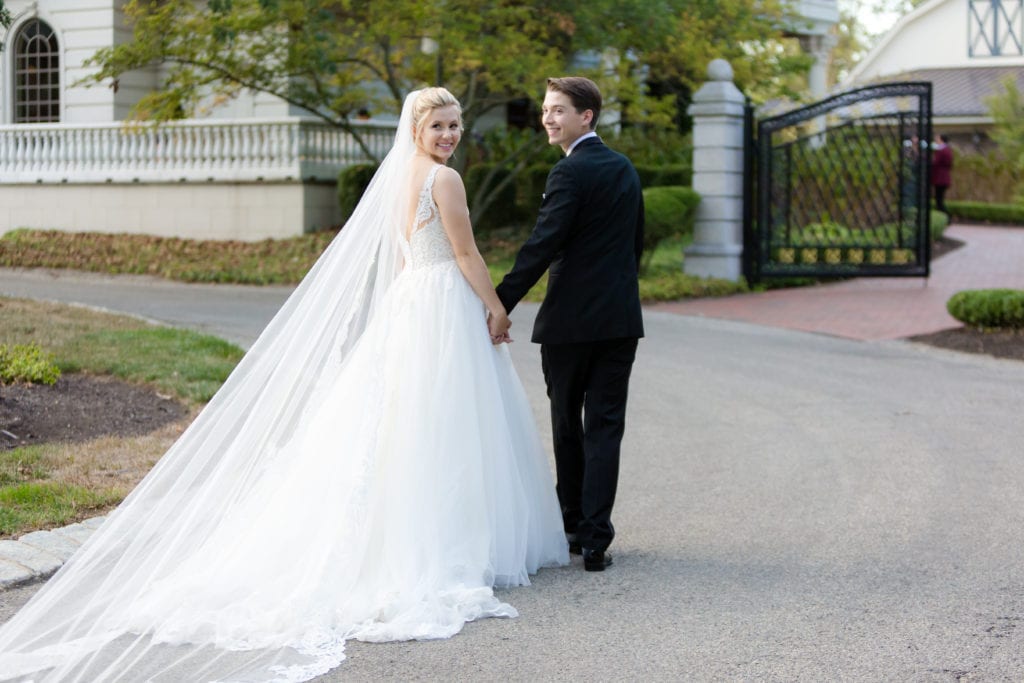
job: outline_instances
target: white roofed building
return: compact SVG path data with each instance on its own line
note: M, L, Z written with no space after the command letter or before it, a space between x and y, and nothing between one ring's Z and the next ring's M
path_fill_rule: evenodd
M933 124L936 131L951 134L959 141L983 145L992 122L985 99L1003 90L1002 82L1008 78L1015 79L1018 87L1024 91L1024 0L928 0L901 18L852 71L842 85L844 90L880 81L929 81L933 83Z

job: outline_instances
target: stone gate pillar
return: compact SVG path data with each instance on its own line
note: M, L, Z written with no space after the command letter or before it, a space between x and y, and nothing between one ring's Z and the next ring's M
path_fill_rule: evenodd
M699 276L739 280L742 274L743 226L744 96L732 82L733 70L727 61L715 58L707 67L708 80L694 95L688 112L693 118L693 189L702 196L696 214L694 242L684 250L684 272Z

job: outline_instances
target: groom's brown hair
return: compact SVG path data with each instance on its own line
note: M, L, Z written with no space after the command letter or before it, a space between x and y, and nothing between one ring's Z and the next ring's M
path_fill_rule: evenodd
M596 128L602 105L602 97L598 86L588 78L582 77L547 78L547 90L559 92L568 96L577 112L581 114L588 109L592 111L593 115L590 124L591 131Z

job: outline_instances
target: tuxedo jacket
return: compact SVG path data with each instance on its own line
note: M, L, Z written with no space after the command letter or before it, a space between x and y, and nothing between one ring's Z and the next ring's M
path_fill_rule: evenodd
M517 255L514 266L497 287L497 294L507 310L511 310L548 269L549 273L547 292L536 318L532 339L534 343L559 344L642 337L644 333L638 285L638 270L643 241L644 210L639 177L629 159L607 147L599 138L590 138L581 142L550 171L536 224L530 236Z

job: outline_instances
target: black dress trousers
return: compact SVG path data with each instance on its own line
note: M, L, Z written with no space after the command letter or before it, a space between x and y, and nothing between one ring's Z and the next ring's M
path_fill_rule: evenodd
M638 343L636 337L567 344L543 344L541 349L543 370L550 400L557 476L557 490L566 532L575 533L582 547L605 551L615 535L610 517L616 494L621 442L624 431L629 378Z

